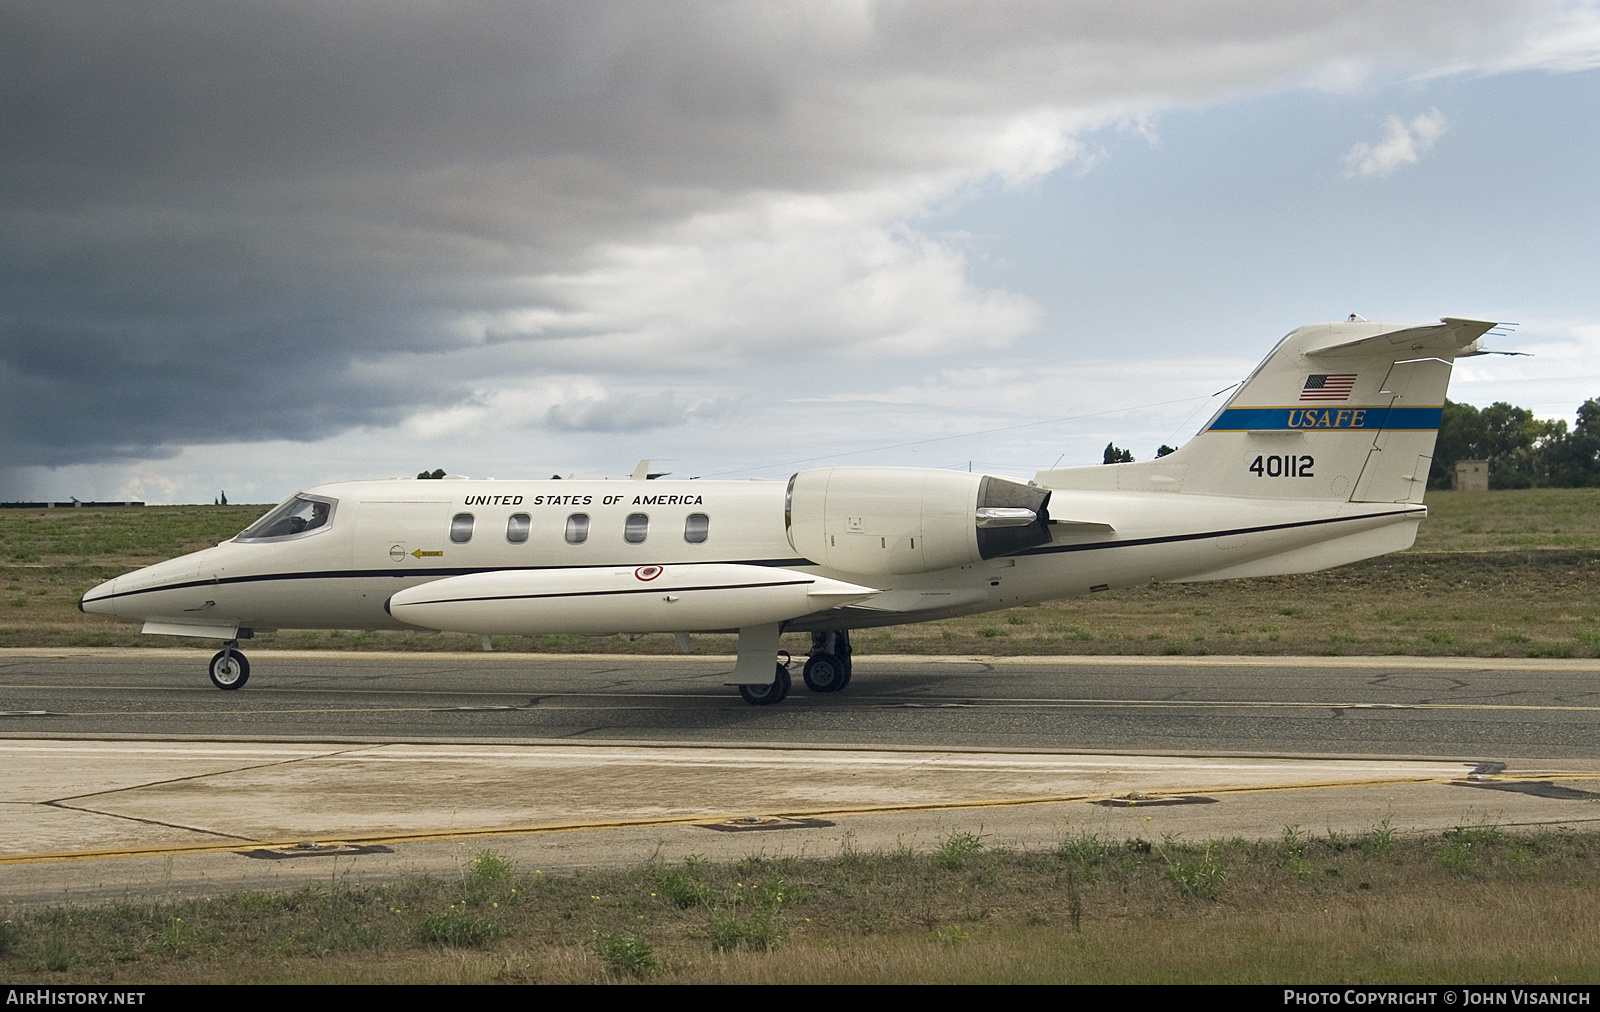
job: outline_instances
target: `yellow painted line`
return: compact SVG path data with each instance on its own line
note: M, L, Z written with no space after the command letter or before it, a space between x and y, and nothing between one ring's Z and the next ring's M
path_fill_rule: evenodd
M725 822L754 814L789 817L837 817L1011 807L1108 800L1117 796L1117 792L1094 792L1090 793L1026 798L987 799L911 804L789 810L778 812L706 813L665 818L578 821L343 836L312 839L319 844L376 845L614 829L663 827ZM245 852L260 849L294 846L309 839L302 837L246 843L175 845L7 855L0 855L0 866L72 861ZM1254 793L1270 791L1351 788L1452 782L1460 776L1443 777L1403 777L1323 781L1289 784L1219 786L1164 790L1146 795L1151 800L1174 796Z

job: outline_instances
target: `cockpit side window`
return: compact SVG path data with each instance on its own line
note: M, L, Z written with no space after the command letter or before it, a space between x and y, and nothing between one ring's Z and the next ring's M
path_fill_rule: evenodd
M279 541L315 533L330 526L337 500L303 494L298 494L281 504L248 528L233 540L241 542Z

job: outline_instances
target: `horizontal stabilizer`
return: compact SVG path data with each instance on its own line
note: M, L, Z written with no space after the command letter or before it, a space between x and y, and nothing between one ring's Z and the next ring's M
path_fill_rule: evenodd
M1454 357L1468 349L1484 334L1495 327L1497 323L1446 317L1438 324L1401 329L1361 338L1306 349L1303 354L1315 358L1349 355L1369 355L1376 352L1403 351L1418 355L1439 354Z

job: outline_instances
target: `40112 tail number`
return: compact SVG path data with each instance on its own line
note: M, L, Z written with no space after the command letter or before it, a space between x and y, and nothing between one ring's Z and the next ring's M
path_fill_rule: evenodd
M1258 477L1281 478L1314 478L1314 457L1310 455L1258 455L1246 469Z

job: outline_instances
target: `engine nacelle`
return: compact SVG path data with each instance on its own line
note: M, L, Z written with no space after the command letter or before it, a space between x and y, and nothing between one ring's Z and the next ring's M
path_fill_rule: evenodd
M786 532L794 551L811 561L842 572L861 574L905 574L929 572L973 563L1049 543L1048 490L995 477L944 470L909 468L839 467L802 471L790 479L785 509Z

